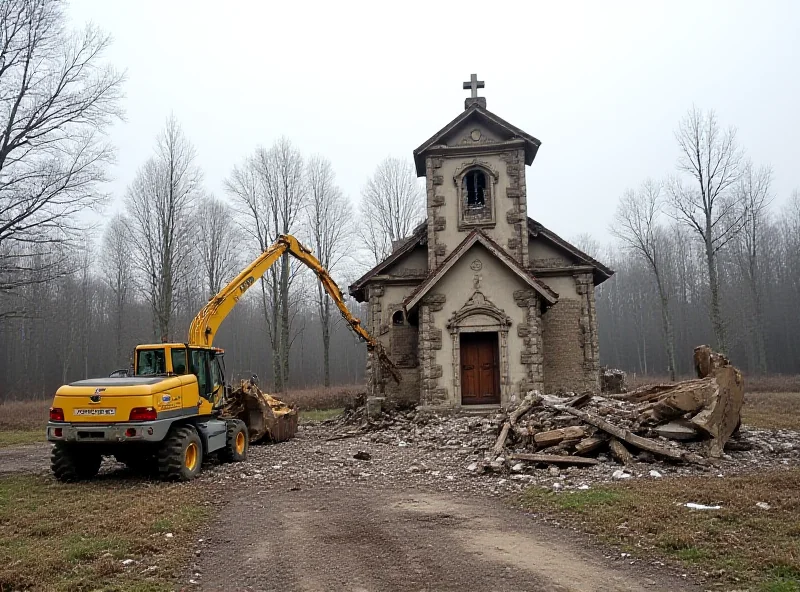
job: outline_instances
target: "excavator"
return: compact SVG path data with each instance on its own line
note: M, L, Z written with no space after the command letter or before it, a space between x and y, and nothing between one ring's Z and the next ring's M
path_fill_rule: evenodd
M208 455L216 454L225 462L241 462L246 460L251 431L243 419L226 417L223 410L229 390L224 377L223 350L213 345L215 336L221 324L244 294L284 254L290 254L314 272L352 330L363 339L381 367L399 383L399 373L378 341L366 331L348 309L338 286L311 251L291 235L281 235L273 245L263 252L210 300L192 321L187 343L143 344L135 348L132 375L82 380L60 387L55 394L46 431L48 441L54 443L51 455L51 469L57 479L68 482L90 479L98 473L103 456L113 456L133 469L156 471L162 479L190 481L200 473L203 461Z

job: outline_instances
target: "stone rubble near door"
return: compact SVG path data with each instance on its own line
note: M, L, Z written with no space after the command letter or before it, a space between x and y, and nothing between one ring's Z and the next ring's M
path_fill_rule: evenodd
M690 474L708 472L713 466L718 473L727 474L754 467L797 462L800 445L800 434L787 430L756 430L738 426L743 398L743 382L740 373L723 357L704 345L695 349L695 362L700 378L669 385L656 385L617 395L576 394L547 395L531 392L516 407L487 416L441 415L420 410L385 412L374 418L366 418L361 409L351 410L333 424L333 438L348 438L366 434L376 443L389 445L402 442L465 456L462 471L472 475L496 475L522 481L548 467L548 476L577 471L607 480L634 477L659 478L670 473ZM655 462L660 470L651 468Z

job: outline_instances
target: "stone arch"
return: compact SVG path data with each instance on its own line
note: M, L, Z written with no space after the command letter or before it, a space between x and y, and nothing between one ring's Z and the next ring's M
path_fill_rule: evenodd
M464 162L455 171L453 179L456 186L458 210L458 230L463 230L475 227L493 227L496 221L495 215L496 187L499 177L499 173L491 165L476 158L471 161ZM468 202L468 194L465 190L465 180L468 176L478 172L484 180L483 193L483 203L479 205Z

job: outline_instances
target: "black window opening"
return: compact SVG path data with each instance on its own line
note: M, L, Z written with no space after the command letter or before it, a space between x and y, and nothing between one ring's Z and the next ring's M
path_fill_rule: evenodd
M399 310L393 313L392 317L392 321L393 325L403 325L404 323L403 312Z
M462 182L464 193L466 197L466 206L469 208L484 208L486 200L486 176L482 171L474 170L465 175Z

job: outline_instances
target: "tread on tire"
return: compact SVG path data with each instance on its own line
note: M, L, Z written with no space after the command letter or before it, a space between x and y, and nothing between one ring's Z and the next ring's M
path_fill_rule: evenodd
M226 445L219 453L220 458L225 462L244 462L247 458L247 453L249 446L249 435L247 427L243 421L237 419L226 421ZM239 446L239 434L242 434L243 440L243 446Z
M54 475L61 482L75 482L90 479L97 474L102 462L102 456L98 453L89 450L84 446L72 446L65 442L56 442L51 453L51 468Z
M173 429L162 443L157 455L158 473L162 479L186 481L193 479L200 473L203 456L203 448L201 439L196 430L190 426L182 426ZM194 466L186 467L187 450L193 443L197 450L197 457Z

